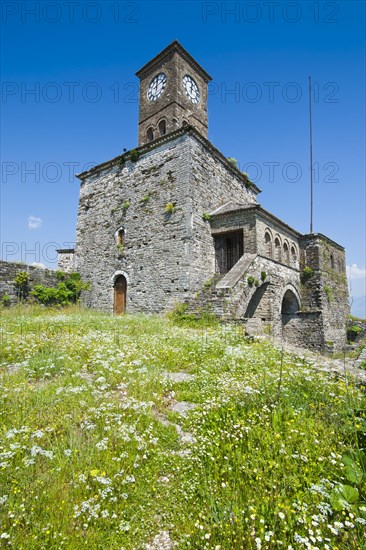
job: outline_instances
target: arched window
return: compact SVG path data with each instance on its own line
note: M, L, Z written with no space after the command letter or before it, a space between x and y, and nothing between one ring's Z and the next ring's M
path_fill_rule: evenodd
M182 127L188 126L188 121L187 120L183 120L182 125Z
M330 268L333 269L334 269L334 258L333 254L330 254Z
M276 237L274 242L275 250L275 260L279 262L281 261L281 243L279 238L277 237Z
M288 266L290 263L290 259L289 248L287 242L285 242L283 246L284 260L284 261Z
M291 246L291 262L293 267L297 267L297 255L296 250L294 246Z
M154 133L152 128L150 128L152 127L148 128L147 133L147 137L148 141L152 141L154 138Z
M272 239L271 235L267 230L265 233L265 251L266 255L270 258L272 258Z
M119 228L116 232L115 235L115 239L117 246L123 247L125 243L125 231L123 228Z
M159 135L162 136L166 134L166 122L165 120L161 120L159 123L158 127L159 131Z

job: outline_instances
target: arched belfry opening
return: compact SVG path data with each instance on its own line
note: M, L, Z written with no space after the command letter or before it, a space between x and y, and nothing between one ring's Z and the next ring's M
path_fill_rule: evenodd
M114 314L121 314L125 313L126 307L127 283L127 281L124 275L118 275L114 282Z

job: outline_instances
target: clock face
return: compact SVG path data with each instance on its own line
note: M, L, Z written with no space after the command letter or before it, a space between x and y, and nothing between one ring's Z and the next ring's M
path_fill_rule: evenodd
M164 90L166 85L167 79L166 75L163 73L158 73L153 79L150 84L148 89L147 96L150 101L154 101L158 99L160 97Z
M184 90L186 94L192 103L197 104L200 100L200 92L198 87L196 83L192 77L188 75L185 75L182 81Z

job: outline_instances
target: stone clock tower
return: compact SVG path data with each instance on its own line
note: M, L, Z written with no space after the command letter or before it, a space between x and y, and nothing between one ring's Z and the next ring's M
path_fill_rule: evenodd
M140 79L139 122L138 142L139 146L171 132L185 125L194 126L206 139L208 134L207 106L208 82L212 79L204 70L177 41L173 41L171 44L139 70L136 74Z

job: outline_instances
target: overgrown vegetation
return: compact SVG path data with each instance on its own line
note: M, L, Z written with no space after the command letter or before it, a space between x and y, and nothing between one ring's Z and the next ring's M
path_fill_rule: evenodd
M331 287L327 286L324 286L324 290L327 296L328 302L331 303L333 302L333 293Z
M165 206L164 210L166 214L170 215L170 214L174 213L175 209L175 203L173 202L168 202Z
M29 276L27 272L25 271L19 271L16 276L15 278L14 285L16 289L16 292L18 300L21 301L27 298L30 289L29 286Z
M131 161L134 162L136 162L139 158L140 154L138 150L136 149L132 149L129 156Z
M240 326L195 326L182 306L173 319L150 316L113 317L92 312L19 307L3 310L1 349L0 436L1 456L0 483L1 545L19 550L50 548L133 549L177 548L235 550L273 549L363 549L366 520L365 448L366 408L364 389L349 380L338 379L303 359L279 351L266 342L248 342ZM176 413L178 404L191 404L184 415Z
M249 276L247 279L247 282L250 287L254 285L253 284L255 283L255 278L253 276Z
M357 336L362 332L362 328L360 326L356 325L353 325L347 329L347 339L352 342L356 340Z
M84 284L79 273L74 273L66 274L62 272L57 277L64 281L57 284L57 287L47 287L43 285L35 285L30 294L40 303L47 306L59 305L64 306L69 305L78 301L82 290L89 290L90 286L88 282Z
M301 281L302 283L306 283L314 274L314 272L312 268L308 266L305 266L301 274Z

